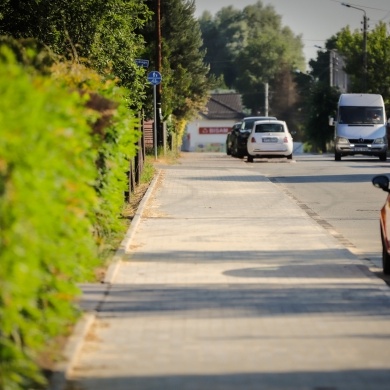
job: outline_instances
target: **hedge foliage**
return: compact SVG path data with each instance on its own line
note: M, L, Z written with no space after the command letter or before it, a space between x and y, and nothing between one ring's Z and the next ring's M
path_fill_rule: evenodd
M79 90L89 94L89 100L86 105L96 111L100 112L99 120L94 123L92 127L94 146L97 152L97 175L95 185L100 201L100 207L96 214L95 235L98 239L100 249L105 249L110 238L123 230L123 225L120 216L123 208L124 192L128 190L128 180L127 173L130 166L130 162L136 154L136 145L141 134L139 121L129 109L132 104L126 89L118 86L117 80L104 80L94 71L79 64L69 63L57 63L52 68L53 76L66 87Z
M0 47L0 290L0 390L34 389L46 382L36 361L47 343L66 329L80 315L74 300L80 294L76 283L93 279L95 269L100 266L99 249L111 233L120 230L120 215L123 205L123 193L126 188L126 174L129 161L136 153L135 142L138 138L137 123L127 106L123 90L116 87L115 81L103 82L78 66L76 73L71 65L56 71L61 77L40 76L17 63L13 55L4 47ZM103 111L95 106L102 102L109 105Z

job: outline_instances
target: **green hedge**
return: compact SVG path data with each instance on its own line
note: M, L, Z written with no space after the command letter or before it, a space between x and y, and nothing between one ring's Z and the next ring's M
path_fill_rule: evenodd
M139 125L138 120L129 115L129 110L124 103L125 99L120 89L116 93L123 98L121 105L119 104L112 119L113 124L107 127L104 136L104 141L99 149L99 178L97 188L98 193L102 203L99 211L97 215L98 236L101 249L110 247L111 238L123 232L124 222L121 218L117 218L122 214L124 203L124 193L129 189L128 184L129 183L128 172L130 168L130 161L136 154L136 143L141 133L137 130Z
M86 107L89 95L76 92L54 78L40 76L18 64L9 50L2 46L0 53L0 287L0 390L34 389L45 381L38 364L38 358L49 341L66 330L80 315L74 300L80 294L76 283L93 279L95 270L103 261L99 256L99 247L113 231L119 231L118 223L123 205L123 192L126 188L126 165L135 153L134 142L137 138L136 123L123 100L123 93L112 85L103 92L117 100L116 107L103 133L99 134L90 130L97 119L97 111Z
M100 202L99 209L96 213L95 234L98 241L100 251L104 251L111 246L112 238L123 231L124 227L123 221L120 217L124 204L124 194L128 189L128 178L127 173L130 166L130 162L136 155L136 145L141 135L139 121L129 107L137 104L128 100L129 94L127 90L118 86L116 80L104 80L92 70L78 64L60 63L52 67L53 75L68 88L76 89L90 94L90 98L86 105L90 108L98 111L101 115L98 121L92 125L93 146L97 153L96 165L97 169L97 175L95 186Z

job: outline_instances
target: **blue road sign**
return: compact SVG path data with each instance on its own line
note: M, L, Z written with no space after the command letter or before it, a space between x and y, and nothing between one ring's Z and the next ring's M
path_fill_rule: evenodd
M157 85L161 83L162 78L161 74L157 71L153 71L148 74L147 78L150 83L154 85Z
M148 68L149 64L149 60L143 59L135 59L136 64L141 67Z

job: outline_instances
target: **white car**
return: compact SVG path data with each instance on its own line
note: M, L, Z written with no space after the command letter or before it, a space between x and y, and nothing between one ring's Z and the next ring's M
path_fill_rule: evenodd
M251 133L248 138L247 145L248 156L247 161L249 162L253 162L254 158L265 157L269 158L274 157L285 157L288 159L292 159L293 147L293 140L285 121L277 120L272 120L264 121L255 121Z

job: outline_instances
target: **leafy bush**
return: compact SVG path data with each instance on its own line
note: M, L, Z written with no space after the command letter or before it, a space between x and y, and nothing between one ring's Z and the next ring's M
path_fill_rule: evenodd
M123 207L125 190L128 190L129 180L127 173L129 171L131 158L136 155L136 142L141 133L137 131L139 125L137 120L129 114L129 109L120 103L112 119L113 124L106 129L103 146L99 149L100 162L99 165L99 179L97 185L97 190L102 203L97 217L98 237L101 245L106 246L111 236L123 232L124 226L120 217Z
M138 123L129 107L132 103L126 90L118 87L118 80L104 80L94 71L83 65L58 62L44 72L31 68L39 54L28 48L24 52L22 45L15 51L15 41L11 51L26 55L16 57L10 50L0 46L0 199L0 364L0 390L16 390L30 388L31 384L45 383L36 360L47 343L56 335L63 334L76 319L79 313L74 300L80 292L75 283L95 279L95 272L108 253L104 252L113 235L122 233L126 229L121 214L124 203L124 193L128 188L127 174L130 162L136 154L136 142L139 138ZM24 67L17 62L22 60Z
M308 142L305 142L303 145L303 149L304 153L310 153L314 152L314 149L312 144Z
M96 114L85 108L86 97L60 86L50 78L30 74L16 62L10 52L3 47L0 51L0 262L0 388L8 390L30 388L31 382L45 382L36 363L37 356L48 340L66 329L67 325L79 315L73 300L79 292L74 282L90 278L99 261L93 234L97 220L96 215L99 208L99 197L94 187L96 183L96 151L93 147L90 124L96 119Z
M111 248L116 236L122 233L127 226L122 223L121 214L124 203L124 194L128 189L128 174L130 162L136 154L136 144L141 135L139 129L140 123L129 108L134 102L130 101L128 91L124 88L118 86L117 80L105 80L94 71L80 64L70 63L58 63L52 67L53 76L60 82L69 88L75 89L88 96L87 106L100 114L99 120L92 125L92 134L97 155L96 165L97 171L95 186L100 202L100 206L96 213L95 234L100 250L100 254L105 255Z

